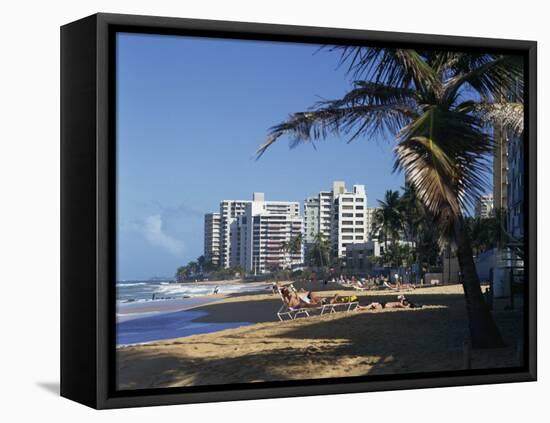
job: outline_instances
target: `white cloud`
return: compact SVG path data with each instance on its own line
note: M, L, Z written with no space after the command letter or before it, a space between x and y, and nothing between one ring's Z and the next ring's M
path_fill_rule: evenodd
M183 253L184 247L184 243L181 241L169 235L163 231L163 221L160 214L157 214L146 217L139 226L139 231L150 244L162 248L174 256L179 256Z

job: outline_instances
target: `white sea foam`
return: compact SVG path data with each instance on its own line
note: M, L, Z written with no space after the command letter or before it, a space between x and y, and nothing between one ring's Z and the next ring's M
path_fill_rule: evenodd
M145 282L134 282L120 283L121 282L117 283L118 288L119 287L129 287L140 286L144 286L148 284Z
M213 294L217 287L217 293L222 294L253 292L258 292L265 291L269 286L265 284L236 284L218 285L218 286L211 284L207 285L203 284L194 283L192 284L172 284L159 286L157 290L157 295L164 296L180 296L184 295L192 297L208 295Z

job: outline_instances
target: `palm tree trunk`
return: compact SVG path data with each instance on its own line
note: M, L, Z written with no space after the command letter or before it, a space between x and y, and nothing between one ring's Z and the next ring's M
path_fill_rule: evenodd
M504 343L498 328L488 307L483 297L481 290L479 277L476 271L470 239L464 228L464 222L460 218L455 225L455 237L457 244L457 255L462 275L469 325L472 347L477 348L494 348L503 347Z

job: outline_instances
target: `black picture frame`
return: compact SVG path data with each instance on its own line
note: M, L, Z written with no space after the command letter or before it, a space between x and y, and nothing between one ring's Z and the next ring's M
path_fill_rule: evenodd
M97 409L313 395L497 383L535 381L537 376L536 276L536 218L536 88L537 42L525 41L281 25L110 14L99 13L68 24L61 28L61 395ZM429 46L450 49L497 51L523 55L526 64L525 117L525 156L526 254L527 258L525 296L526 306L524 358L526 366L511 369L475 370L420 374L320 380L129 391L115 391L114 386L115 290L114 286L116 242L115 235L115 101L114 37L118 31L325 44L374 45L413 47Z

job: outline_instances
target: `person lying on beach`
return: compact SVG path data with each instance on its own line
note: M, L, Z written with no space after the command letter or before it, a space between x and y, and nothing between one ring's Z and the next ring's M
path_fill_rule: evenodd
M334 304L338 299L338 294L336 294L332 297L324 297L320 296L314 292L310 291L306 293L299 293L292 291L287 287L285 287L280 290L284 300L290 308L296 308L300 307L304 308L309 307L317 307L327 303Z
M416 289L416 286L412 284L408 283L403 284L397 279L395 284L390 284L392 283L388 280L383 282L383 285L390 289L399 291L401 288L408 289Z
M386 309L390 309L413 308L420 308L423 306L413 303L409 300L403 295L399 295L396 302L373 302L369 304L364 306L358 305L355 310L365 310Z

